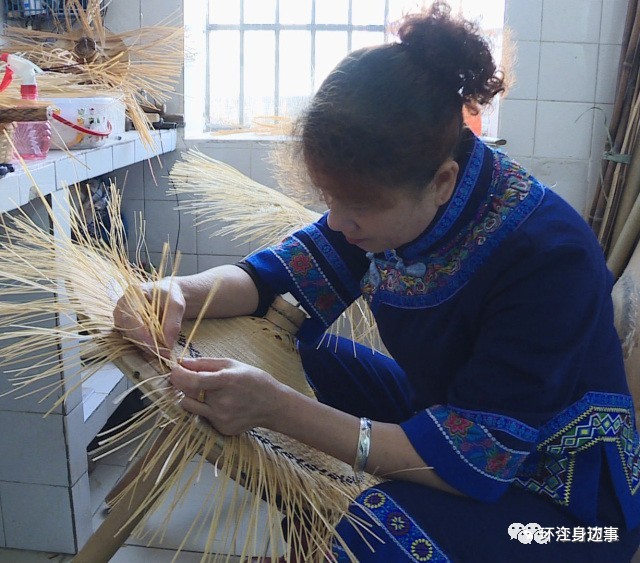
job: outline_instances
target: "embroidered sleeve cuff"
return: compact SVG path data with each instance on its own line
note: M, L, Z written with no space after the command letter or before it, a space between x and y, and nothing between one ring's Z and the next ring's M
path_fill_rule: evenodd
M511 434L510 439L520 445L518 448L509 447L498 441L488 427L461 415L448 407L437 405L419 413L401 425L410 441L418 453L428 465L432 467L441 478L462 493L476 499L489 502L497 500L512 482L518 469L535 445L529 436L536 431L523 425L522 436L517 438Z

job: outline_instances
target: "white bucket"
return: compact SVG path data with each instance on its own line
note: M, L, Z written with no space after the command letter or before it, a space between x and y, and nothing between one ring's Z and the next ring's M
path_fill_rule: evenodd
M52 119L52 145L59 149L85 149L101 146L111 136L121 134L125 128L125 109L123 104L115 98L109 97L80 97L76 98L48 98L54 107L54 115Z

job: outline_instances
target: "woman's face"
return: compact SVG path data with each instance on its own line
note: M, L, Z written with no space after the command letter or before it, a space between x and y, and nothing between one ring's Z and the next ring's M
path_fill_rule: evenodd
M383 191L375 190L361 196L343 196L337 186L324 182L321 191L329 210L328 225L331 229L343 233L349 243L356 245L366 251L375 253L397 248L416 239L429 225L435 216L439 207L432 184L419 193L405 189Z

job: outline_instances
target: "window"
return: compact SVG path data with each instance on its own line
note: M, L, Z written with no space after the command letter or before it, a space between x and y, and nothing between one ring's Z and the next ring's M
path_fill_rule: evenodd
M420 7L421 2L402 0L212 0L197 2L184 0L187 54L185 69L185 108L188 137L202 137L203 133L236 131L240 129L268 130L284 119L295 117L330 71L348 52L366 46L394 40L388 33L388 24L397 20L406 12ZM460 10L466 17L478 20L494 46L496 59L500 61L505 0L450 0L451 8ZM493 134L490 115L485 124L486 134Z

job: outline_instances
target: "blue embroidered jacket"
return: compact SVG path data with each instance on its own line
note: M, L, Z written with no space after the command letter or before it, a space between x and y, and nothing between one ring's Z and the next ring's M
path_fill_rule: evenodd
M611 293L613 281L598 243L588 226L570 206L506 156L474 138L469 143L453 197L419 238L402 247L372 256L347 243L343 235L328 228L326 217L247 259L261 281L274 293L292 292L310 314L299 335L303 339L315 339L361 294L369 302L387 349L409 377L419 399L414 415L401 425L417 451L449 484L471 497L487 501L496 500L511 484L558 502L582 520L632 528L640 524L640 447L618 339L614 326Z

